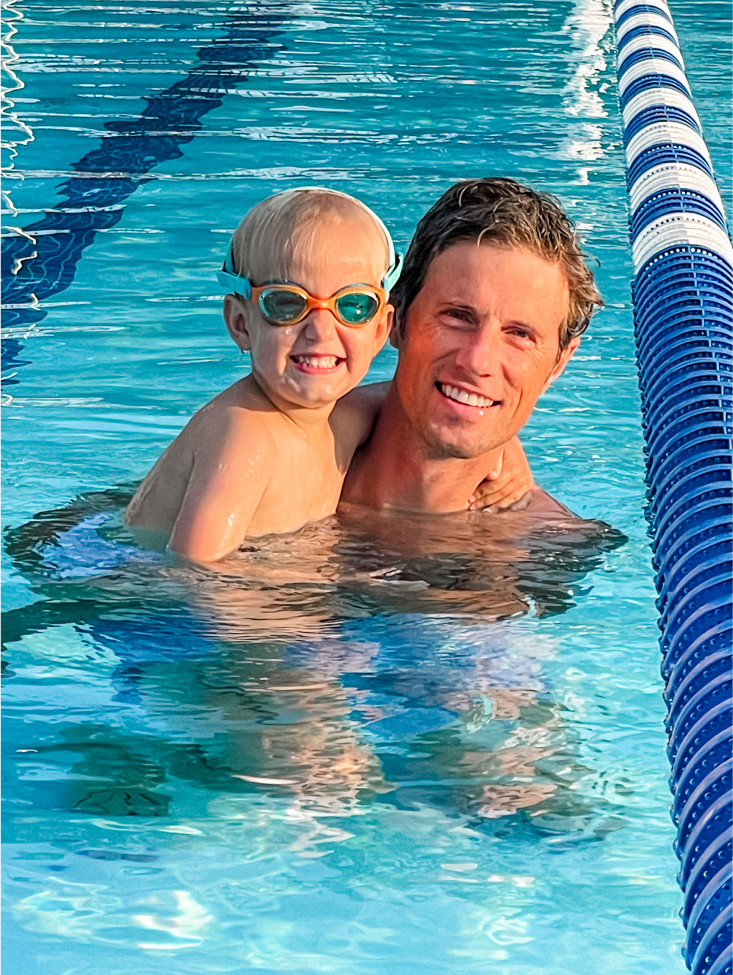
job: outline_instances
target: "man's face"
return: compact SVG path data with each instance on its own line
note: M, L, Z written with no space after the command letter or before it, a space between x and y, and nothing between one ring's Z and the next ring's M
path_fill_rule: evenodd
M395 382L401 405L416 436L423 441L432 457L474 458L501 445L517 433L529 418L539 396L561 372L580 341L575 338L559 356L559 330L568 308L569 294L566 278L559 264L550 264L530 251L464 240L449 247L432 261L422 289L410 307L398 338L400 356Z

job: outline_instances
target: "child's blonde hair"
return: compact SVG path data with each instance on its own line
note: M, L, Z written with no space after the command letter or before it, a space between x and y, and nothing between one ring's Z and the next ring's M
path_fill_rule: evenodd
M232 238L231 251L234 271L257 285L275 279L287 280L296 253L307 253L315 235L326 220L331 224L359 222L374 228L383 245L383 252L378 250L380 267L375 269L375 276L380 279L390 264L391 244L383 224L367 206L357 199L339 191L318 187L307 187L283 191L267 198L252 208L241 221ZM339 243L334 240L336 250Z

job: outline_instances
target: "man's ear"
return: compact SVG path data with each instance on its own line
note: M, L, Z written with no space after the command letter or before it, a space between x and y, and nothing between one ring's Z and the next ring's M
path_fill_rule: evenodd
M243 351L251 350L251 339L247 325L247 315L242 300L233 294L226 294L224 301L223 314L227 329L235 344Z
M567 347L562 351L557 362L543 388L543 394L549 387L563 372L568 362L579 346L581 341L580 337L574 337L569 343Z
M382 349L388 337L391 333L393 327L394 315L394 307L388 303L383 310L380 320L377 325L375 336L375 345L377 352Z
M395 349L399 350L403 342L404 334L404 316L395 309L393 317L391 330L389 336L390 343Z

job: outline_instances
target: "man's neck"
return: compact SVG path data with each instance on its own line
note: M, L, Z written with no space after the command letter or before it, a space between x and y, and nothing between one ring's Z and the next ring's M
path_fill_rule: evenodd
M356 455L349 470L341 499L348 504L364 505L375 508L430 513L445 513L466 510L471 496L476 488L498 461L502 447L497 448L476 458L455 458L436 454L410 427L393 383L382 408L376 427L368 443Z

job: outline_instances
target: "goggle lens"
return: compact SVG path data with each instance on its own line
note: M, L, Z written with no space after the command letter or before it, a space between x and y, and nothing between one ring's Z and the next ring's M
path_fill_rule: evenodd
M375 295L368 293L352 292L336 299L335 305L338 315L345 324L358 325L365 324L373 318L379 307L379 301Z
M267 318L274 323L288 324L297 322L306 312L308 305L307 299L298 292L282 289L263 291L260 296L259 303L261 309Z

